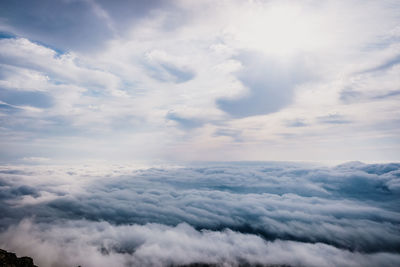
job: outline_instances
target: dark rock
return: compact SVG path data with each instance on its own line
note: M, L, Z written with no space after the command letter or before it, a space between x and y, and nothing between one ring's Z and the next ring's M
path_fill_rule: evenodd
M17 258L16 254L8 252L4 250L0 249L0 267L37 267L33 262L32 258L28 257L23 257Z
M182 265L178 265L175 267L221 267L226 265L211 263L204 263L198 262L200 263L194 263ZM240 267L291 267L290 265L286 265L266 264L255 264L243 263L238 265ZM174 266L173 264L172 266Z

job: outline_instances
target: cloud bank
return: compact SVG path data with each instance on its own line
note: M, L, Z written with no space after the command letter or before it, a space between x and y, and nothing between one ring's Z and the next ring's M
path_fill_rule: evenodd
M40 266L64 265L101 266L141 266L146 265L163 266L205 263L232 266L243 264L284 264L292 266L397 266L400 261L400 197L400 164L367 164L353 162L331 167L306 164L256 162L192 164L185 167L164 167L145 169L133 169L126 166L111 166L107 169L99 169L88 166L71 167L21 166L2 166L0 173L0 210L3 215L0 221L0 244L10 250L31 255Z

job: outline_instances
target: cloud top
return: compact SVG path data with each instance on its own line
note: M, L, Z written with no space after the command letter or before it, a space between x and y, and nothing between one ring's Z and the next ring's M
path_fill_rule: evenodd
M241 262L269 264L281 264L315 266L336 266L338 262L333 255L341 254L344 266L373 266L378 262L395 266L399 259L400 231L399 164L367 164L353 162L333 167L286 163L259 163L244 163L199 164L176 168L157 168L134 170L115 167L106 172L94 173L91 168L60 168L52 170L36 167L2 167L0 200L3 217L0 221L2 232L0 239L14 249L21 251L30 251L41 258L42 249L54 242L60 247L69 251L71 246L67 239L77 246L92 251L94 257L116 257L123 267L129 259L139 266L145 262L152 265L185 264L199 262L237 264ZM27 233L33 244L43 234L43 243L34 250L29 245L18 247L25 234L11 236L22 232ZM60 251L55 251L55 257L61 257ZM75 240L75 236L81 236L83 240ZM185 247L190 248L188 253L183 252ZM288 251L295 253L288 258Z

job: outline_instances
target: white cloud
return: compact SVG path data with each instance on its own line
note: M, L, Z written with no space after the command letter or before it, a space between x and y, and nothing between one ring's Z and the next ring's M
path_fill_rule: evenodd
M227 230L219 232L213 231L198 231L186 224L180 224L175 227L171 227L155 224L120 226L114 226L104 222L97 222L80 221L49 225L34 224L30 220L26 220L0 234L0 240L7 240L8 246L20 255L30 255L34 257L35 264L45 267L54 265L61 266L138 266L164 266L200 263L221 264L221 266L237 266L241 263L260 264L278 264L294 266L396 266L400 260L397 254L386 253L364 254L342 250L337 248L319 243L313 244L305 244L300 242L282 241L266 242L256 235L247 235Z
M397 185L399 164L368 165L352 163L331 168L279 163L249 163L202 165L185 168L159 168L136 170L137 166L109 165L101 163L92 167L86 166L28 166L24 167L12 166L4 167L0 170L1 186L0 202L9 221L2 221L7 225L33 215L38 222L65 220L86 219L120 224L139 223L160 223L170 225L186 222L199 229L219 229L228 228L246 233L255 233L268 239L275 238L307 242L321 242L343 248L365 252L394 251L399 242L397 226L400 220L396 207Z
M307 1L294 3L289 1L233 1L188 3L174 0L168 8L157 8L157 2L137 8L147 11L137 20L124 20L115 16L115 10L105 3L90 2L93 22L101 19L104 30L114 32L91 50L76 48L64 53L24 38L4 38L0 40L2 70L1 85L9 90L49 92L55 104L49 109L32 112L25 105L23 114L2 112L3 117L12 118L15 124L5 126L8 131L21 134L20 124L27 125L39 123L44 130L35 134L34 142L43 142L47 132L54 132L54 125L80 146L91 143L95 148L107 144L108 151L97 157L108 157L117 139L118 146L135 147L146 139L159 141L146 154L151 158L161 158L172 154L175 159L186 159L189 152L194 151L193 159L207 159L209 149L216 160L265 159L299 159L338 160L345 154L351 159L374 160L379 153L387 160L398 159L398 152L386 148L397 144L398 90L398 16L399 7L394 1L329 1L322 3ZM353 123L332 126L320 123L319 118L329 114L340 114ZM200 123L196 129L172 122L167 116L171 114ZM242 134L239 139L215 134L222 127ZM352 135L359 141L351 154L343 144ZM237 105L221 105L221 99L242 99L248 96L253 96ZM309 144L310 137L324 141L320 149L312 151ZM291 127L285 122L299 119L308 122L305 127ZM59 147L60 153L70 158L79 157L76 152ZM146 148L142 147L136 155L131 151L132 156L139 159ZM243 55L258 55L256 60ZM48 117L58 117L56 123ZM292 77L302 77L288 82ZM127 154L121 151L121 159Z
M253 162L194 164L186 167L160 165L149 168L145 165L119 163L112 165L100 162L83 165L58 165L0 166L0 208L3 213L0 223L0 243L5 249L13 251L20 255L31 255L39 266L69 266L73 265L92 266L108 266L112 261L115 266L165 266L203 262L225 264L229 266L242 262L268 264L285 264L293 266L397 266L400 260L397 249L400 241L398 200L400 164L364 164L360 162L352 162L332 167L301 163Z

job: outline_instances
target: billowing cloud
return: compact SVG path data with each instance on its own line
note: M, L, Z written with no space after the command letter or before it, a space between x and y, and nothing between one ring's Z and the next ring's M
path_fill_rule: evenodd
M41 266L99 266L187 266L193 264L208 264L212 266L257 266L267 264L267 266L396 266L400 259L399 254L387 253L381 253L365 254L343 250L320 243L314 244L279 240L268 242L256 235L244 234L227 229L223 231L198 231L184 223L173 227L157 224L115 226L105 222L76 221L54 225L33 224L30 220L26 220L0 234L0 239L7 240L9 248L23 254L36 255L35 263Z
M230 163L196 164L185 167L153 168L136 170L121 166L112 166L106 171L85 167L3 166L0 175L0 208L2 213L0 241L2 245L19 253L27 253L38 259L42 266L49 266L55 262L93 266L113 261L119 266L144 265L165 266L171 264L178 265L202 262L233 265L241 263L260 264L283 264L297 266L374 266L379 265L396 266L400 261L398 248L400 244L399 185L400 164L367 164L353 162L333 167L325 167L307 164L254 162L256 163ZM50 258L45 257L49 248L52 252Z

